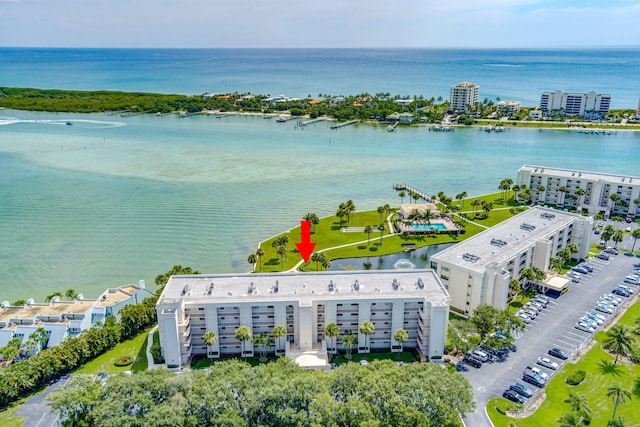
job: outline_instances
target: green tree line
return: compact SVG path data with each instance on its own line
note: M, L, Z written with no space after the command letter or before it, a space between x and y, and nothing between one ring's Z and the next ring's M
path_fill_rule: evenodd
M462 416L474 409L471 384L460 374L448 371L433 363L413 363L399 368L391 361L375 361L366 367L350 363L330 371L302 369L285 356L276 361L254 367L237 360L214 363L208 372L190 371L178 376L165 370L154 370L130 376L120 375L108 378L105 382L86 375L74 378L65 389L50 398L53 408L60 411L64 426L234 426L395 426L458 426Z

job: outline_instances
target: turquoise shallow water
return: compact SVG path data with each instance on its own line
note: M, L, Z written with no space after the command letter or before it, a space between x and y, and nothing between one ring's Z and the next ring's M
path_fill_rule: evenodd
M373 209L384 203L396 204L400 201L391 185L403 181L432 194L442 190L452 195L465 190L471 194L493 192L502 178L514 176L523 163L638 175L640 133L619 132L615 135L589 135L553 130L510 129L498 134L468 128L449 133L427 132L427 128L412 128L390 133L383 127L357 125L331 131L324 122L299 130L294 122L280 123L259 117L239 116L218 119L213 116L196 116L188 118L145 116L125 118L103 114L80 115L26 112L3 110L0 115L0 207L0 300L34 297L39 300L52 291L74 288L94 297L107 286L135 283L141 278L151 283L156 275L179 263L207 272L247 272L246 258L259 241L296 224L307 211L326 216L335 212L340 203L352 198L358 209Z

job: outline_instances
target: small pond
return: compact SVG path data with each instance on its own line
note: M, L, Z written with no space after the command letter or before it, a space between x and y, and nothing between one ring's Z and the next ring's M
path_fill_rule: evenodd
M448 243L444 244L428 246L416 249L410 252L402 252L388 255L353 258L349 258L333 260L330 271L344 270L372 270L395 269L407 269L424 268L428 267L428 261L430 256L443 250L456 243Z

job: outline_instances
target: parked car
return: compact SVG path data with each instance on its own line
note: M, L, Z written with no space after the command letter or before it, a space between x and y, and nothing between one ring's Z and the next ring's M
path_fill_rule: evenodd
M628 275L630 276L625 277L624 281L625 283L629 283L635 285L636 285L640 284L640 280L632 275Z
M474 350L471 355L481 360L483 363L488 361L489 359L489 355L483 351L479 350Z
M575 328L581 331L589 333L593 333L595 331L595 327L594 327L591 325L584 322L578 322L577 324L576 322Z
M535 297L530 300L532 301L542 305L545 309L547 306L549 302L547 297L547 299L540 298L539 296L538 296Z
M612 289L612 293L616 295L627 297L631 296L631 292L628 290L619 287Z
M526 307L523 311L523 313L530 317L532 318L530 319L535 319L537 316L538 315L538 311L533 309L526 309Z
M527 382L537 387L542 388L545 386L546 382L545 380L538 376L534 374L526 373L526 371L523 375L522 379Z
M464 356L463 361L468 364L476 368L478 368L482 367L482 361L476 357L468 354Z
M632 230L633 229L629 226L628 225L625 229L626 232L631 232Z
M599 233L600 235L600 229L596 229L598 228L594 229L594 234L598 235Z
M594 310L590 310L592 311L587 311L586 314L589 315L595 316L603 320L606 320L607 317L605 315Z
M510 385L510 389L514 391L523 396L528 398L533 396L533 391L521 383L515 383Z
M608 314L612 314L614 310L609 306L604 305L600 304L597 304L594 309L600 312Z
M577 273L578 272L572 271L571 270L564 274L569 277L574 278L580 279L582 277L581 274Z
M568 357L564 351L558 348L552 348L548 350L548 354L552 356L556 357L562 360L564 360L568 359Z
M609 247L603 250L603 252L605 252L609 254L615 255L619 255L619 251L615 248L609 248Z
M633 221L631 217L626 217L625 219L626 223L631 223Z
M608 260L610 259L608 254L601 252L597 254L596 253L595 257L602 260Z
M531 300L525 304L524 307L532 307L536 309L538 311L540 311L545 307L541 304Z
M578 266L582 268L583 268L590 272L590 273L594 271L593 267L592 267L587 263L583 263Z
M510 389L503 391L503 396L504 398L517 403L524 403L526 399L526 398L515 391Z
M598 325L602 325L604 322L604 320L597 316L596 316L586 313L583 317L582 319L588 319L593 323L597 324Z
M529 367L525 368L528 369L532 371L534 373L539 376L546 381L548 381L549 377L549 375L545 372L539 368L534 366L535 367Z
M532 319L527 315L523 312L516 312L516 316L520 318L525 324L527 324L531 323Z
M540 357L537 359L537 363L542 366L556 371L559 366L558 363L553 361L550 359L546 357Z
M604 222L601 221L597 223L597 226L600 227L604 227Z
M578 273L584 274L588 274L589 272L588 270L582 267L578 266L572 268L572 271L574 271Z

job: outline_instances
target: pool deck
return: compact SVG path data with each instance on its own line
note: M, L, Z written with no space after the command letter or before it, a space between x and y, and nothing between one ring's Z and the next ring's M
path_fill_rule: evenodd
M453 233L458 232L459 228L447 217L440 217L430 221L431 226L438 225L445 227L443 228L436 227L428 228L428 224L422 223L411 223L409 224L401 222L398 223L399 233L405 235L412 235L438 233ZM418 229L413 228L414 224L422 228Z

